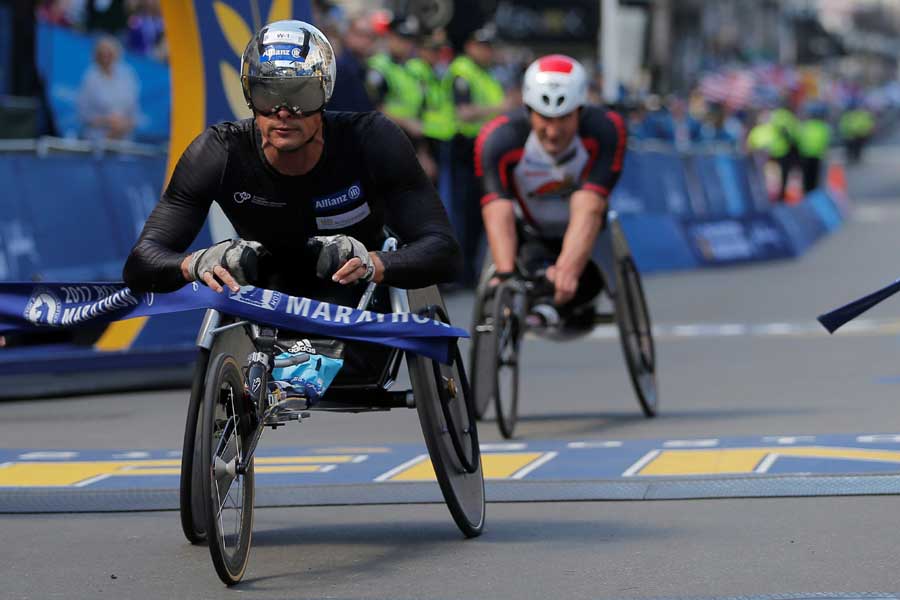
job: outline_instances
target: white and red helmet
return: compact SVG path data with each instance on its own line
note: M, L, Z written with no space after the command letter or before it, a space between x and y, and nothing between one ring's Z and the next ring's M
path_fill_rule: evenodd
M523 102L531 109L547 117L558 117L568 114L586 103L588 82L585 68L576 60L563 54L554 54L538 58L526 69L523 85Z

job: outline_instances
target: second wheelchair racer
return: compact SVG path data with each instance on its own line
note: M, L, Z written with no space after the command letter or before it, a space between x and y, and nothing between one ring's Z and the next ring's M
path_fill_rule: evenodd
M540 313L544 321L565 320L578 313L593 323L592 301L603 288L603 279L599 268L590 258L599 232L605 227L609 196L621 173L627 142L626 126L621 116L602 107L586 105L588 80L583 66L573 58L557 54L536 59L526 70L523 85L523 108L496 118L484 126L476 142L475 153L476 173L483 183L482 214L488 242L497 274L492 283L515 271L517 265L529 273L546 268L546 278L553 284L553 306L545 305Z

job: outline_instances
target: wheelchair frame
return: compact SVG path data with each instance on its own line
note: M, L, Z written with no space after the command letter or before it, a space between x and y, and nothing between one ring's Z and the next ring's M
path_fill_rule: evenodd
M588 335L593 328L565 333L549 328L531 328L524 321L532 300L528 295L534 284L532 278L515 276L497 285L490 295L486 286L495 273L488 248L478 286L473 310L472 345L470 352L470 370L477 417L483 417L489 405L494 404L499 429L505 438L513 437L517 418L519 346L526 332L532 331L543 337L558 341ZM655 350L650 319L639 274L615 212L610 210L607 227L598 235L591 257L598 264L604 279L604 291L613 303L613 312L596 313L592 326L617 323L626 364L641 408L646 417L656 416L658 405L655 372ZM501 388L502 372L509 367L511 379L505 404ZM525 300L514 300L516 294Z
M198 335L199 351L185 431L181 474L180 507L182 527L187 539L194 544L208 542L216 572L225 584L234 585L242 578L249 554L252 522L253 455L265 427L276 428L292 420L302 421L316 411L360 413L405 408L416 408L437 479L454 521L467 538L480 535L484 524L484 486L474 409L459 350L452 351L450 366L392 347L382 369L371 382L346 385L332 384L318 403L310 406L306 399L290 397L275 402L267 381L273 367L285 366L272 358L278 338L278 329L245 321L230 322L229 316L208 309ZM449 323L442 298L434 285L418 291L388 287L392 312L420 312ZM239 478L241 487L240 523L249 507L250 519L245 538L238 531L237 549L229 556L221 513L226 505L219 492L219 482L228 481L228 492ZM405 357L412 387L408 390L391 390ZM358 309L368 308L377 287L372 281L359 302ZM383 249L396 250L396 241L389 237ZM211 450L215 433L220 434L216 449ZM242 431L249 430L254 435L248 439ZM224 386L228 388L224 403L222 397ZM238 364L237 356L249 357ZM250 488L249 496L244 491L246 482ZM224 406L217 419L215 411ZM217 534L211 540L208 531Z

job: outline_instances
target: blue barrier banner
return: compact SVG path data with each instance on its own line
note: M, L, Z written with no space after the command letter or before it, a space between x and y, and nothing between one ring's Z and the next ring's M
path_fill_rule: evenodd
M721 219L702 221L690 220L683 223L687 239L699 262L708 265L722 265L753 261L787 258L793 255L791 246L785 233L768 212L732 219Z
M48 92L48 99L59 134L68 137L79 137L82 126L78 115L77 101L82 78L92 63L95 38L61 27L40 23L36 27L36 62ZM161 142L169 138L170 88L168 66L155 60L124 51L121 60L132 69L139 84L139 112L133 137L138 141Z
M101 158L82 155L52 155L42 158L27 154L0 154L0 181L16 182L12 192L0 197L0 280L120 280L122 266L147 217L158 199L165 166L165 157L128 157L105 155ZM198 238L198 245L209 245L209 233L205 230Z
M679 220L671 215L663 214L625 214L618 217L638 269L643 272L678 270L696 268L698 264L689 246Z
M309 334L376 343L414 352L445 363L449 362L449 341L468 336L467 331L412 313L377 313L285 294L275 291L246 286L237 292L217 293L204 286L194 283L170 294L134 293L122 283L40 283L12 282L0 284L0 333L46 331L48 327L65 328L132 318L211 308L226 314Z

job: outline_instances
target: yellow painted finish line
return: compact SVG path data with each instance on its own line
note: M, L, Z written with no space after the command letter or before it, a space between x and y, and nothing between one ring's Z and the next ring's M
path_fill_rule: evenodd
M482 471L485 479L503 479L520 478L532 470L554 458L557 452L511 452L509 453L482 453ZM386 477L379 478L380 481L401 482L426 481L435 481L436 477L433 465L425 454L409 462L404 468L391 473Z
M651 476L672 476L765 473L781 457L801 457L812 458L888 462L900 464L900 451L878 450L870 450L857 448L813 446L805 447L782 447L699 449L687 449L655 451L647 455L626 473L626 475Z
M127 350L134 342L144 327L150 317L137 317L135 318L113 322L109 324L104 332L94 345L95 349L99 351L108 352Z
M80 487L111 476L143 476L180 475L180 459L160 459L154 460L109 461L12 462L0 466L0 487ZM315 456L273 457L257 457L255 461L257 473L323 473L332 470L336 465L350 463L360 459L356 456L338 455Z

